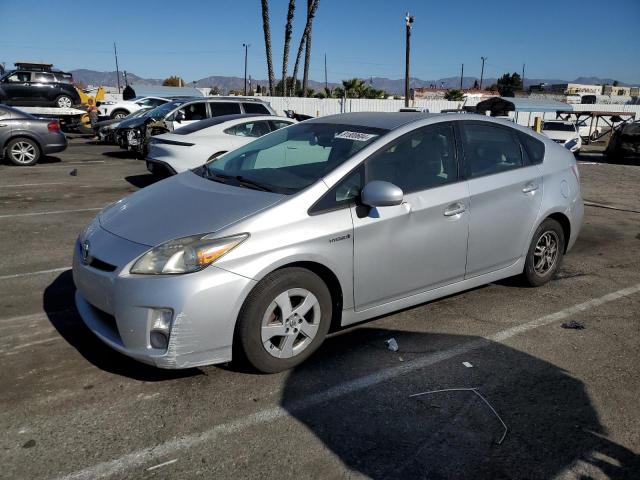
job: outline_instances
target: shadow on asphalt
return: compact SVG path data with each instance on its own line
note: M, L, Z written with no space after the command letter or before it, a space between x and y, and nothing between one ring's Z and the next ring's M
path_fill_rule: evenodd
M166 370L157 368L138 362L115 351L100 341L84 324L75 308L74 296L75 290L71 270L62 273L45 289L43 297L43 306L50 322L62 337L72 346L88 361L97 367L108 372L141 381L154 382L189 377L202 374L200 369Z
M155 183L162 179L162 178L149 173L150 174L145 174L126 176L124 179L132 185L139 188L143 188Z
M102 155L107 156L112 158L123 159L136 159L136 155L132 152L127 150L120 149L120 150L101 152Z
M406 368L412 360L453 347L484 340L477 337L382 330L365 327L331 337L313 357L290 373L282 392L282 406L295 418L307 427L349 469L373 479L397 479L420 478L439 479L468 478L513 479L546 479L555 477L578 462L587 467L585 471L615 479L637 478L640 467L640 456L609 440L582 382L550 363L500 344L487 341L485 347L435 364L430 367L408 371L394 378L312 406L297 404L300 399L315 395L323 395L351 380L360 379L388 367ZM409 398L411 394L440 389L477 387L510 428L503 443L497 444L503 432L501 423L482 400L472 392L445 392ZM387 351L384 340L394 337L401 348L398 352ZM465 368L460 362L472 361L473 368ZM570 478L591 479L589 473Z

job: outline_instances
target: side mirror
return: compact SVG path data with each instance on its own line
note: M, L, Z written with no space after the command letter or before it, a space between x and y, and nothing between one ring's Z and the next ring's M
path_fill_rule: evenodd
M184 119L185 118L183 113L181 111L177 111L174 117L174 121L178 122L176 123L181 123Z
M372 181L365 186L361 193L361 200L363 204L372 207L379 207L399 205L402 204L404 196L402 189L389 182L383 181Z

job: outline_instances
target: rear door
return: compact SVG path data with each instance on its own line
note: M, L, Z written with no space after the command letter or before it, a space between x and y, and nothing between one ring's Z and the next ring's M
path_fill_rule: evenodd
M541 206L543 189L542 178L537 166L529 163L515 130L506 126L483 121L461 121L461 142L464 153L464 170L469 186L469 237L467 257L466 279L510 266L520 258L527 245L532 228Z
M55 79L53 73L43 72L33 72L32 74L31 89L32 99L41 104L50 101L54 101L57 96L59 87L55 83Z
M12 126L11 115L9 111L4 109L0 106L0 147L6 144L11 135Z

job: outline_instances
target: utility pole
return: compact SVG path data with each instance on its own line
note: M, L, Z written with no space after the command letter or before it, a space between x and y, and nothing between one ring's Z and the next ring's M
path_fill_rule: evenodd
M521 77L522 85L522 90L525 91L524 81L525 77L525 65L523 62L522 73L522 79Z
M125 69L124 74L125 86L129 86L128 85L127 73Z
M327 70L327 61L326 52L324 55L324 71L325 89L325 93L327 93L328 89Z
M248 49L250 46L250 44L247 44L243 43L243 47L245 48L245 52L244 73L244 96L248 95L247 94L247 65Z
M487 57L482 56L484 57L481 57L482 62L481 75L480 80L479 89L482 90L483 77L484 69L484 65L487 58Z
M117 80L118 93L120 93L121 90L120 85L120 81L119 70L117 52L116 44L114 41L114 53L116 66Z
M405 107L409 107L409 89L410 67L410 44L411 28L414 21L415 17L410 15L408 11L405 18L406 30L406 47L405 70Z
M464 89L463 88L463 84L464 68L464 64L462 64L461 67L460 85L460 90Z

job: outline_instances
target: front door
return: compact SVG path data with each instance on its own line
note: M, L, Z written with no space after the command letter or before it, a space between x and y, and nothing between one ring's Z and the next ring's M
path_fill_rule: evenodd
M465 169L469 184L470 204L469 244L467 258L467 278L498 270L512 265L523 255L540 208L542 199L542 178L537 166L528 164L519 141L511 128L485 122L466 122L462 123L462 143L464 151Z
M15 72L8 76L3 83L2 87L7 97L6 104L9 105L27 105L31 103L32 99L30 90L31 72Z
M403 189L405 203L398 206L371 208L360 206L352 207L354 227L354 299L357 310L362 310L391 301L462 280L465 272L469 216L468 211L468 187L466 181L459 179L453 125L449 122L423 127L401 137L365 161L366 181L381 180L390 182Z

